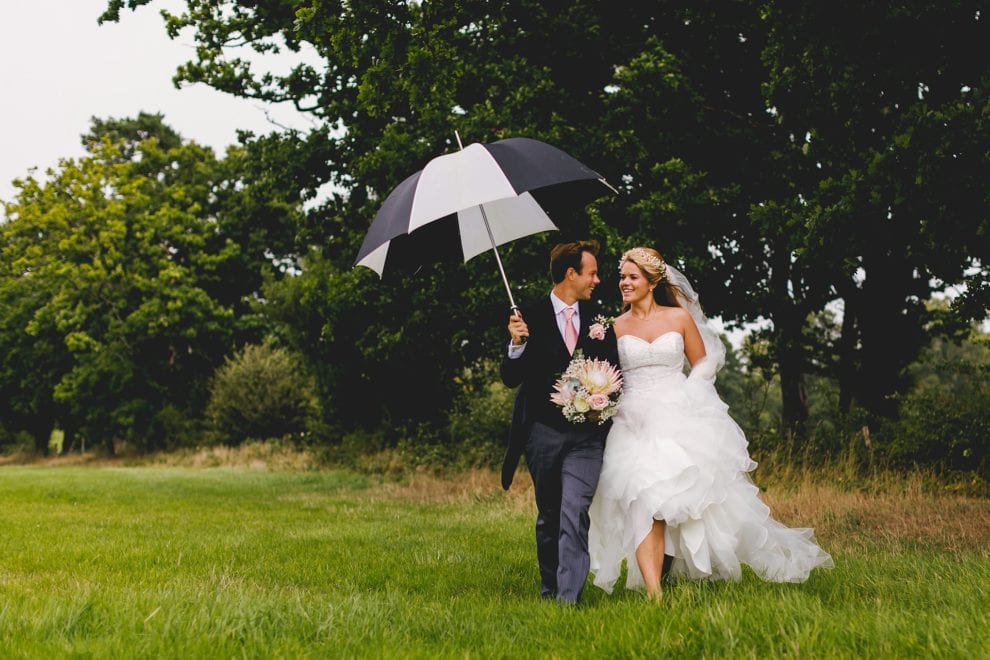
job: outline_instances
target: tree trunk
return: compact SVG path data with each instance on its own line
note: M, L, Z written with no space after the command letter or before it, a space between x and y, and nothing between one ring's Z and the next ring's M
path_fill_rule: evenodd
M911 303L910 296L917 296L922 300L928 296L927 290L919 291L919 285L907 260L888 253L880 253L863 262L868 274L863 286L862 303L859 307L857 317L862 345L861 370L856 379L857 385L856 399L873 415L888 418L897 417L899 405L895 395L907 388L903 370L918 356L925 339L921 316L921 303Z
M856 381L857 369L858 324L857 319L858 293L852 283L843 294L844 308L839 349L838 381L839 387L839 412L846 415L850 412L853 399Z
M785 244L777 245L771 277L771 287L780 303L773 313L775 351L779 370L782 401L783 432L789 438L800 442L804 440L806 423L808 418L807 393L804 378L806 359L803 350L802 337L806 316L793 298L799 287L796 283L792 283L791 254Z
M29 431L34 439L34 444L35 452L42 456L47 456L50 450L49 447L53 426L49 423L40 419L31 420Z
M63 421L63 439L61 451L61 455L65 455L72 451L76 441L76 433L75 424Z
M782 400L783 430L788 438L802 442L805 436L807 420L809 416L806 385L804 377L804 357L800 343L800 331L796 336L778 336L778 362Z

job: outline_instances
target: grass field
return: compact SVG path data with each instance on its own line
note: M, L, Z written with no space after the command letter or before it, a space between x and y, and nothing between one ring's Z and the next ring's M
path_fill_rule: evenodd
M640 594L619 590L611 597L589 586L581 607L567 608L539 601L528 478L508 496L499 491L494 475L476 471L448 481L424 476L388 484L350 472L277 472L245 468L0 466L0 657L658 657L779 657L990 657L990 500L926 492L919 480L889 481L874 489L839 489L812 482L767 490L766 499L785 523L813 526L838 565L800 585L766 584L748 573L741 583L679 583L668 588L662 605L648 604Z

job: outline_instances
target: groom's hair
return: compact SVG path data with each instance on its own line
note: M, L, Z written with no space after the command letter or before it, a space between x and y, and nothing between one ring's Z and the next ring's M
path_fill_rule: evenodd
M564 278L568 268L574 268L577 273L581 273L583 253L588 252L597 257L600 247L598 240L586 240L559 244L553 247L550 253L550 274L554 284L560 283Z

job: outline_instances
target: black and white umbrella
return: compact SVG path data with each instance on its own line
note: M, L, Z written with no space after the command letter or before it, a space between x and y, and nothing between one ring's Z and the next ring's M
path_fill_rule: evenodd
M487 144L471 144L457 152L434 158L420 171L407 178L389 194L372 223L356 258L355 265L369 267L381 276L388 270L414 271L424 264L453 255L461 257L464 262L489 250L493 250L511 305L516 306L496 247L531 234L558 229L541 203L563 198L571 202L590 201L612 187L600 175L556 147L530 138L510 138Z

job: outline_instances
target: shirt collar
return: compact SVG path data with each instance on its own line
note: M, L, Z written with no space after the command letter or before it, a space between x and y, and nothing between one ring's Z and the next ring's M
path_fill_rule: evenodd
M563 310L568 307L573 307L575 311L576 315L579 310L579 304L577 301L572 305L568 305L558 297L557 297L555 293L551 292L550 297L553 307L555 315L560 315Z

